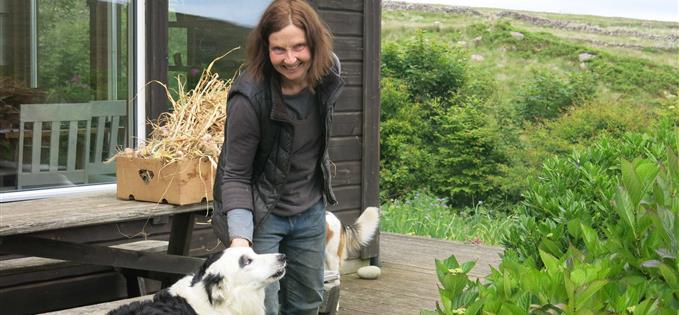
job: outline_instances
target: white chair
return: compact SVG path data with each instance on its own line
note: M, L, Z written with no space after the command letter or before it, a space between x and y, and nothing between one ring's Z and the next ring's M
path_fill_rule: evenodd
M87 103L44 104L21 104L17 169L17 190L28 186L69 185L87 183L89 176L100 174L111 174L115 172L113 164L103 164L108 157L114 154L119 143L124 144L127 135L120 136L120 118L126 115L126 101L94 101ZM31 138L30 145L31 158L29 163L24 163L27 138ZM25 129L26 123L33 123L30 130ZM96 128L92 129L92 122L96 116ZM65 163L60 163L60 157L66 156ZM66 133L65 141L61 141L63 133ZM66 150L65 154L59 152L62 148ZM48 126L43 132L43 125ZM26 136L30 131L31 137ZM48 143L43 139L50 139Z
M95 140L94 145L91 149L86 169L88 177L90 181L94 180L96 181L101 180L101 176L97 179L97 176L103 175L107 177L111 180L115 180L115 163L103 163L118 152L119 146L123 147L126 145L127 133L127 128L120 129L125 125L121 118L126 116L127 112L127 103L123 100L109 100L107 101L91 101L91 120L97 119L96 129L91 133ZM108 128L105 127L108 122L109 124Z

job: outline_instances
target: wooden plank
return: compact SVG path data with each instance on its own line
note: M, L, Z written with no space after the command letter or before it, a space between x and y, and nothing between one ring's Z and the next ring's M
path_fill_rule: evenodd
M110 311L124 305L135 302L142 301L151 300L153 297L153 295L147 295L143 296L132 298L90 305L59 311L45 313L42 315L82 315L101 314L105 314Z
M344 62L342 65L342 76L347 86L361 86L363 83L362 79L363 77L362 75L363 67L361 62Z
M363 0L314 0L318 8L323 9L345 10L361 12L363 9Z
M379 145L380 103L380 34L381 26L380 21L381 9L380 0L365 0L365 16L364 35L365 53L363 65L363 120L363 135L362 168L363 198L362 203L364 208L370 206L379 206L379 176L380 156Z
M350 161L346 162L339 162L335 164L336 168L335 174L333 174L332 182L334 186L361 185L360 177L361 171L361 163L358 161Z
M390 261L405 265L412 267L423 268L429 268L433 266L434 262L434 258L439 259L447 259L451 254L455 254L460 263L473 260L477 261L476 265L470 274L477 276L484 276L490 272L489 265L497 265L500 260L499 256L503 251L501 247L467 244L459 242L443 240L414 236L407 236L383 232L380 238L383 241L389 241L385 244L381 244L380 260ZM416 247L420 255L400 255L405 250L411 250Z
M333 212L338 211L349 209L358 209L360 206L360 195L361 191L360 186L344 186L340 187L334 187L333 190L336 196L338 201L338 205L334 206L329 205L327 208L328 210Z
M63 260L38 257L25 257L8 260L0 261L0 277L10 274L15 274L38 270L52 269L57 267L75 264L75 263ZM152 240L144 240L140 241L115 245L109 247L140 252L142 251L159 253L167 251L168 245L168 241Z
M148 1L146 5L146 64L146 79L148 82L155 80L162 82L168 82L168 34L169 30L168 25L168 0L156 0L154 1ZM140 100L146 104L146 119L154 121L158 118L161 113L167 111L167 98L164 88L158 84L149 84L147 87L147 100ZM151 128L147 128L147 135L151 133Z
M335 216L345 225L349 225L355 222L358 217L360 214L360 209L356 208L352 209L349 209L332 211Z
M334 51L342 62L351 61L363 61L363 39L360 37L338 36L334 38Z
M351 35L356 36L363 36L363 15L359 12L345 12L337 11L319 10L319 14L329 27L335 36Z
M184 206L120 200L116 198L114 192L101 192L103 193L84 194L80 196L59 197L8 203L4 203L0 209L0 236L36 232L49 230L128 221L133 220L150 218L167 215L205 210L205 204L196 204Z
M363 116L361 112L341 112L339 113L335 113L333 117L333 123L331 133L332 136L358 136L362 135L362 120Z
M360 86L348 86L350 87L345 87L343 91L336 102L335 113L344 112L354 112L363 110L363 102L362 98L363 94L362 87Z
M364 43L363 74L363 118L362 127L363 131L362 166L362 208L373 206L379 206L379 182L380 152L379 148L380 98L380 54L381 6L379 0L365 0L364 5ZM379 255L379 244L377 239L361 251L363 257L375 257Z
M454 251L460 262L475 259L479 261L470 274L473 276L482 277L488 274L489 268L480 265L486 261L495 266L500 262L497 254L503 250L498 247L475 245L451 241L388 233L381 233L379 243L381 247L380 257L381 263L381 277L376 280L361 280L354 274L343 275L341 279L340 308L337 315L360 314L416 314L424 309L433 310L439 297L437 288L438 282L435 271L434 258L446 258Z
M361 149L362 149L360 136L351 136L353 137L331 138L329 145L329 153L331 160L335 162L348 161L357 161L361 159Z
M129 250L72 243L55 240L43 239L26 236L7 236L0 239L0 251L9 252L29 256L34 256L72 261L80 263L110 266L175 274L188 274L198 269L203 262L202 259L191 257L162 254L138 252Z
M35 314L54 310L56 305L63 307L76 307L85 304L99 303L113 299L118 299L126 297L126 289L125 280L118 272L107 272L81 276L74 278L68 278L46 283L42 282L0 289L0 302L3 314Z

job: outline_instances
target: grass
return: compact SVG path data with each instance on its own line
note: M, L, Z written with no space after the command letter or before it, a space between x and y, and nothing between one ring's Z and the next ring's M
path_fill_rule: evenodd
M430 237L440 239L457 240L476 244L499 245L504 233L514 221L514 217L510 216L504 217L495 217L490 215L488 209L480 203L472 209L459 210L447 206L445 199L437 198L427 193L419 192L404 201L396 200L382 205L380 228L383 231Z

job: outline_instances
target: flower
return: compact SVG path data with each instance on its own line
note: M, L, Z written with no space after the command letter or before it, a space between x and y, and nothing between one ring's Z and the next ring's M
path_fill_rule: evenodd
M449 273L454 275L458 274L463 273L463 270L460 268L451 268L453 269L448 269L448 271Z

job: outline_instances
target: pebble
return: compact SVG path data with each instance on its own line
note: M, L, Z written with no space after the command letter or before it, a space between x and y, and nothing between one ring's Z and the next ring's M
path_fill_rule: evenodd
M381 272L380 268L376 266L366 266L359 268L357 271L359 278L364 279L370 279L368 280L376 279L380 276Z

